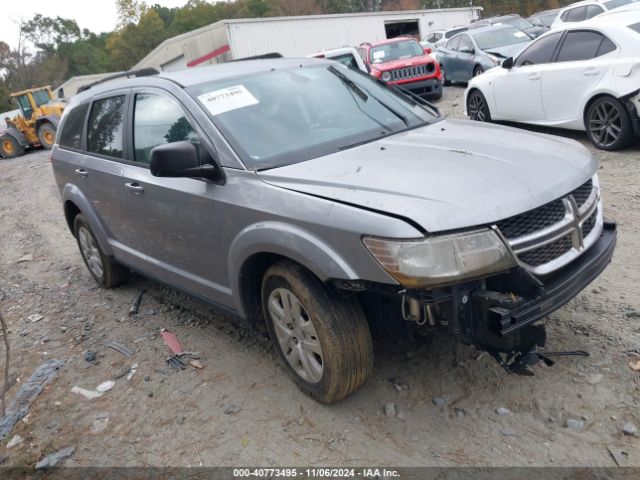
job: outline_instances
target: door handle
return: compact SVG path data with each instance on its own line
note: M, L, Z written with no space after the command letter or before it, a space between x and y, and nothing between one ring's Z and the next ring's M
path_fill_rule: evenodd
M135 182L132 183L125 183L125 187L129 190L133 192L134 194L138 195L144 192L144 187Z
M539 73L532 73L528 75L528 79L534 81L534 80L538 80L541 78L541 74Z
M584 70L583 71L583 75L586 76L594 76L599 74L600 72L600 70L595 68L588 68Z
M79 176L83 178L89 177L87 176L89 175L88 172L84 169L80 168L75 170L75 173Z

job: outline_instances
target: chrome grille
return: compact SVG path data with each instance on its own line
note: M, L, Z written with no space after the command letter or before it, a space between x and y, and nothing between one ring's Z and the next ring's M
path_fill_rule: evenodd
M594 243L602 229L603 224L597 177L594 177L565 196L522 214L497 222L495 226L502 234L521 264L535 274L544 275L564 266Z
M419 77L424 76L434 71L434 63L420 65L407 67L391 70L391 81L411 79Z

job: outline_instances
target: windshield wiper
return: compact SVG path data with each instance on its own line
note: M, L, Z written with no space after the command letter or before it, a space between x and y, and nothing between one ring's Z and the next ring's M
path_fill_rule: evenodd
M350 79L345 75L333 66L329 66L328 69L331 73L338 77L342 82L354 91L362 100L366 102L369 98L365 92ZM376 101L385 108L402 121L408 128L409 122L408 118L401 113L397 111L379 99L374 96L373 97Z

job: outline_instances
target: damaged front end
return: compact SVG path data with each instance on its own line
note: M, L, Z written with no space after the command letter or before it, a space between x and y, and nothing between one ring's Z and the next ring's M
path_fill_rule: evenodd
M611 260L616 242L616 224L604 221L597 177L593 177L569 194L543 206L492 225L490 229L509 253L509 258L503 257L501 249L486 238L456 239L449 247L462 256L471 278L441 286L428 285L429 279L403 279L398 272L409 272L420 267L419 261L400 257L407 252L393 250L381 242L365 244L387 270L401 280L402 290L388 286L358 285L339 282L339 289L364 290L359 294L369 319L383 323L399 316L417 326L442 327L465 343L487 351L509 372L531 374L528 365L540 359L553 363L536 349L545 345L546 337L544 325L536 323L572 299L601 273ZM428 250L423 247L418 252L438 259L443 252L431 243ZM483 251L483 262L473 255L478 251ZM499 273L481 275L483 268ZM433 271L444 273L453 269L444 267ZM506 269L510 259L515 263ZM563 352L567 354L578 354L582 352Z

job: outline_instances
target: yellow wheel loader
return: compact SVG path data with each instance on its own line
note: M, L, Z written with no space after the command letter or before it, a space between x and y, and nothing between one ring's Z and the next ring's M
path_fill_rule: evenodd
M40 148L51 149L55 142L56 133L60 118L64 109L65 103L61 101L54 101L50 87L46 86L13 93L9 97L15 98L22 114L11 118L4 118L8 128L0 135L0 154L5 158L13 158L23 155L27 149Z

